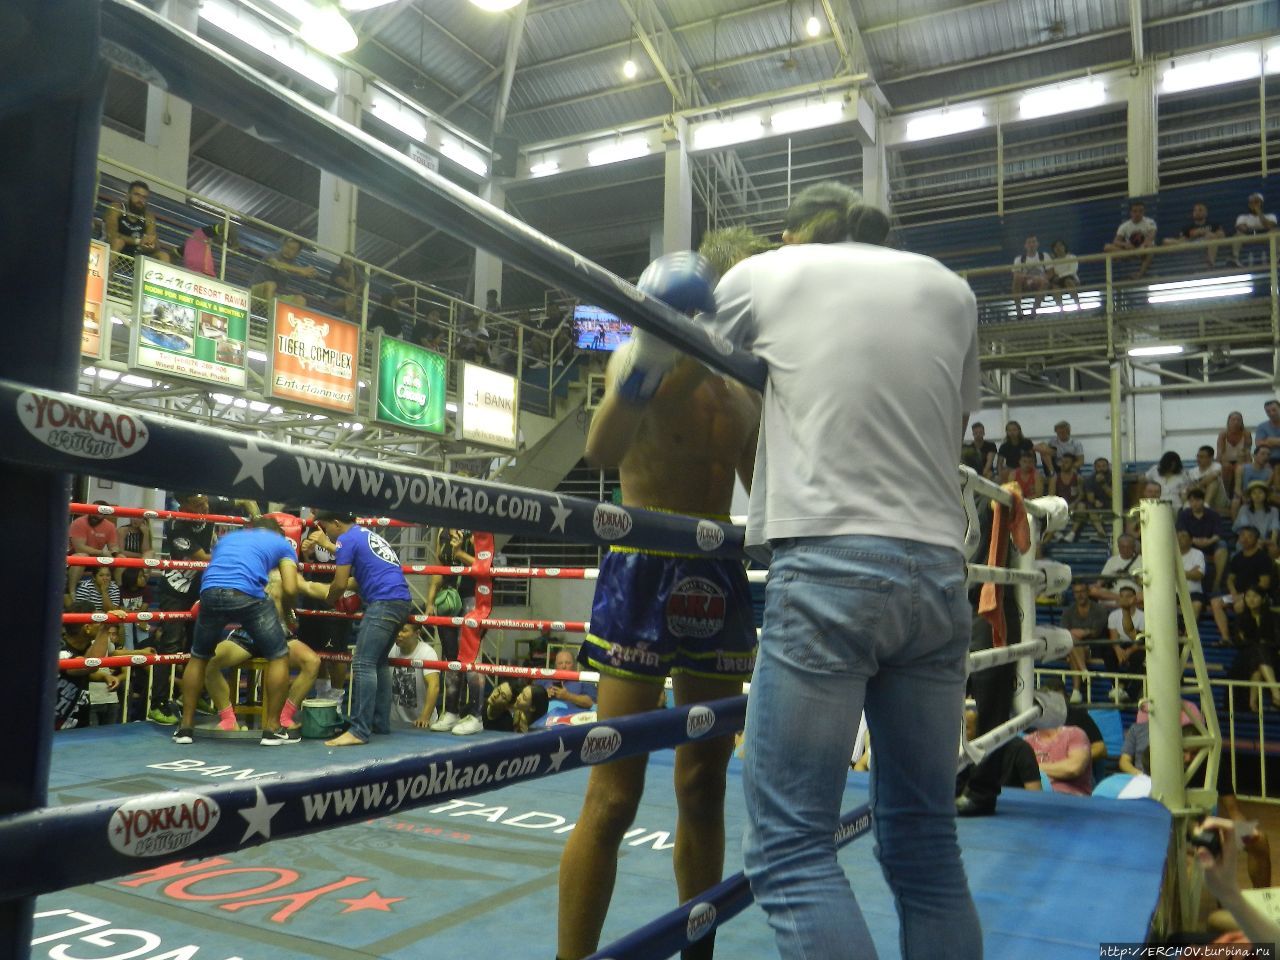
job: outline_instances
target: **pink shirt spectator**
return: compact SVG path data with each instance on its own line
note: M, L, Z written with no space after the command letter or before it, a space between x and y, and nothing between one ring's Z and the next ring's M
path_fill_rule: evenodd
M216 277L212 245L209 237L202 228L197 228L189 236L185 242L183 249L183 259L185 268L202 273L210 277Z
M74 552L73 539L78 538L83 539L87 546L100 550L106 547L114 547L117 542L117 533L115 525L109 520L104 520L95 526L89 525L89 516L78 516L70 525L68 533L68 552Z
M1082 749L1087 755L1090 750L1090 743L1084 731L1075 726L1065 726L1060 728L1056 736L1048 738L1043 731L1033 731L1027 734L1025 739L1035 752L1038 764L1054 763L1066 760L1073 749ZM1091 795L1093 784L1091 767L1087 764L1082 774L1074 780L1062 780L1051 778L1051 784L1054 791L1066 794L1086 796Z

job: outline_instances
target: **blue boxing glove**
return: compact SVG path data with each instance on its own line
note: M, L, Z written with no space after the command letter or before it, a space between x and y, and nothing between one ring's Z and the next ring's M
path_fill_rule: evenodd
M638 289L679 311L691 314L698 312L715 312L714 288L716 281L715 270L707 259L691 250L664 255L653 261L642 274L637 284ZM635 404L645 404L656 392L666 375L681 357L679 350L654 335L635 327L631 340L620 358L616 389L622 399Z

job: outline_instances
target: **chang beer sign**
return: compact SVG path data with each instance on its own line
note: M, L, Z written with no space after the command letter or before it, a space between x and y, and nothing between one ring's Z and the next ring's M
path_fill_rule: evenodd
M379 332L375 346L376 367L373 420L406 428L441 434L445 432L446 357Z

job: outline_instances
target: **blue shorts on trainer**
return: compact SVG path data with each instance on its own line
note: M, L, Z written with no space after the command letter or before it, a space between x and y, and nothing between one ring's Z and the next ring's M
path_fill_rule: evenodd
M757 641L752 602L746 574L741 561L680 556L664 556L615 548L603 558L593 602L589 632L579 652L579 661L586 667L607 675L660 684L670 673L717 679L749 681L754 664Z

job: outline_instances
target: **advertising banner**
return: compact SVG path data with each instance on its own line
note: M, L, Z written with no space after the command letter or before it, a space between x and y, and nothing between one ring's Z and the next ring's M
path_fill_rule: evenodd
M243 388L246 384L246 347L250 292L173 265L141 257L137 259L134 320L129 364L136 368L189 379L218 386Z
M375 346L375 385L373 404L373 420L397 426L440 434L445 432L446 357L379 332Z
M356 410L358 395L357 371L360 341L360 325L286 303L277 301L273 309L265 393L272 398L318 407L331 411L351 414Z
M517 446L517 381L513 376L465 362L460 363L459 385L458 438L465 440L512 449Z
M89 250L85 305L82 332L81 354L99 360L104 358L110 321L105 310L106 280L109 261L110 247L106 242L91 241Z

